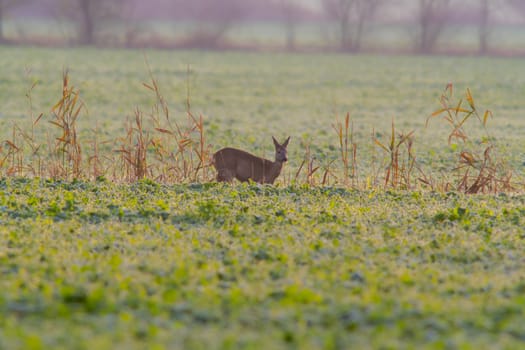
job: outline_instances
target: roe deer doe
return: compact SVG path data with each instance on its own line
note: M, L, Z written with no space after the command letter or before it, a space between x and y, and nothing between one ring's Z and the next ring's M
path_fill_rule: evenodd
M252 155L252 154L238 149L230 148L224 148L216 152L212 158L212 163L217 171L217 181L222 182L232 182L235 177L240 181L245 182L251 180L258 183L265 184L265 183L272 184L281 172L283 162L287 162L287 146L290 139L289 136L283 144L279 144L277 140L272 136L275 148L275 162Z

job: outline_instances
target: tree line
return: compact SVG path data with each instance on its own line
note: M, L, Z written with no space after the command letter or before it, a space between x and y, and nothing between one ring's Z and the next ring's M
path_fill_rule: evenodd
M445 28L452 24L469 25L477 30L479 53L484 54L490 50L491 31L494 25L505 20L505 16L512 15L516 21L525 16L525 0L313 0L309 2L298 0L150 0L146 1L134 0L0 0L0 44L13 42L5 34L3 27L6 18L21 16L37 16L71 23L74 32L72 45L96 45L102 40L99 33L106 27L116 22L125 23L124 44L131 46L144 20L192 21L198 24L188 36L186 44L205 48L219 48L226 35L239 23L247 21L272 21L283 27L285 49L298 50L297 36L298 26L305 22L329 23L334 30L332 47L343 52L360 52L372 24L399 21L413 26L412 38L414 51L420 53L432 53Z

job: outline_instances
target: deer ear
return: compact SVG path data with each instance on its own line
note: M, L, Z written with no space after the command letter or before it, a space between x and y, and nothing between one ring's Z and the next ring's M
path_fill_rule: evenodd
M284 147L287 147L288 144L290 139L290 135L283 144Z
M272 136L273 142L276 147L280 145L279 144L277 140L276 140L274 136Z

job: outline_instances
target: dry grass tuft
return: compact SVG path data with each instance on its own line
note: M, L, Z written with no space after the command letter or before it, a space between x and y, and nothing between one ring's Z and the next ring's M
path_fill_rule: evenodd
M427 120L427 125L431 119L439 117L449 128L448 144L456 143L458 151L457 163L452 172L455 180L443 180L440 187L446 190L454 190L468 194L508 192L515 192L520 184L512 181L514 172L503 159L497 151L497 145L493 142L494 138L490 135L487 126L488 120L494 116L490 110L486 110L483 114L479 113L470 89L467 89L464 97L456 101L454 97L454 89L452 84L448 84L441 95L440 100L441 107L429 116ZM480 142L471 142L467 132L467 124L472 121L482 128L484 135Z
M187 69L187 90L185 115L182 120L172 117L168 104L146 59L150 79L142 84L152 96L154 101L147 112L136 106L132 116L125 119L124 134L114 139L100 141L98 124L91 131L92 139L83 142L79 139L77 127L79 118L88 111L80 96L80 91L71 85L67 69L63 74L61 96L51 109L49 124L54 128L44 131L48 141L38 140L35 129L42 126L43 114L34 114L31 95L37 84L31 81L27 94L31 124L27 131L14 123L11 138L0 143L0 176L53 178L68 181L107 178L115 182L133 182L146 178L165 183L177 183L210 182L214 177L210 166L211 149L207 141L203 115L194 115L191 106L189 77L192 69ZM466 194L516 192L524 186L515 180L514 172L505 162L487 128L492 112L479 113L470 90L458 102L454 97L454 85L448 84L440 96L440 108L427 118L427 125L434 119L440 118L450 130L446 141L450 148L457 151L457 160L449 172L432 175L431 169L426 170L418 163L415 150L415 131L399 132L393 119L388 139L383 141L373 131L374 154L367 171L361 174L358 165L358 146L354 138L353 123L348 112L342 120L337 120L331 125L337 137L337 158L315 157L310 143L303 142L304 156L294 176L284 177L284 182L314 186L329 186L338 185L351 188L390 188L404 190L427 188L437 191L458 191ZM482 127L483 135L482 140L471 140L467 126L473 122Z

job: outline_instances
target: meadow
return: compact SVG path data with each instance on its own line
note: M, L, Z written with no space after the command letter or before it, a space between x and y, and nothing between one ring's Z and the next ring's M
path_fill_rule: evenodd
M101 164L108 174L114 172L111 166L120 163L114 150L122 149L138 110L143 118L145 131L151 138L164 139L166 150L180 146L169 142L170 137L153 129L167 130L175 124L188 132L182 138L198 144L200 135L190 132L194 123L187 116L188 106L196 120L202 116L207 153L225 146L244 148L260 156L272 157L271 134L280 139L291 136L290 161L283 175L286 185L294 179L303 160L313 161L312 167L321 169L315 174L322 178L323 169L334 174L331 184L341 183L340 143L336 129L349 113L351 133L349 143L357 145L356 166L362 182L381 182L377 174L389 159L373 139L387 145L391 138L391 125L394 120L397 134L412 134L414 155L429 176L445 177L455 166L461 149L483 152L479 143L489 139L497 143L497 149L519 178L523 171L523 141L521 137L523 106L519 103L525 85L520 74L524 64L522 60L505 58L366 56L227 52L229 53L107 50L97 51L90 49L60 50L21 48L3 48L1 53L5 75L0 85L2 138L11 140L20 148L25 147L24 157L31 153L27 148L41 145L38 155L48 159L55 139L61 137L62 130L49 122L55 118L51 108L62 99L62 73L69 70L69 83L85 104L75 121L78 142L82 147L84 169L89 167L89 158L105 159L107 165ZM431 113L441 108L440 97L448 83L455 84L450 106L455 107L470 88L481 117L488 108L493 114L485 128L474 120L464 126L472 144L447 140L452 128L439 118L428 119ZM144 85L153 86L152 79L158 85L163 101ZM13 129L21 129L34 138L21 135ZM95 149L105 150L102 155L95 154ZM211 179L212 174L206 173L201 178ZM167 114L158 106L165 104ZM10 151L4 146L4 155Z
M0 188L0 348L18 349L67 348L263 348L338 349L353 348L512 349L524 345L524 301L523 160L523 60L506 58L371 56L231 52L52 49L1 47L0 60L3 70L0 83L2 158ZM210 167L191 168L198 176L169 177L182 164L195 165L200 144L210 152L224 146L240 147L263 157L272 158L271 135L281 140L290 134L289 161L275 186L215 184ZM74 160L65 159L73 150L55 152L64 131L55 120L64 96L63 70L69 71L67 88L84 103L75 118L75 129L82 155L76 175ZM465 171L479 171L487 145L491 145L489 167L512 169L511 187L495 186L471 195L460 184ZM149 141L145 148L148 165L141 179L127 177L123 147L141 144L140 134ZM444 120L447 111L428 117L442 108L443 96L450 99L452 114L465 118L472 102L479 112L457 130ZM179 135L167 129L166 110L170 121L188 132L183 143L169 143ZM182 144L188 151L184 164L174 151L159 152L160 145L175 149ZM388 151L392 136L400 145L396 168ZM137 132L137 115L142 118L143 134ZM93 170L95 154L101 168ZM194 127L202 119L202 132Z

